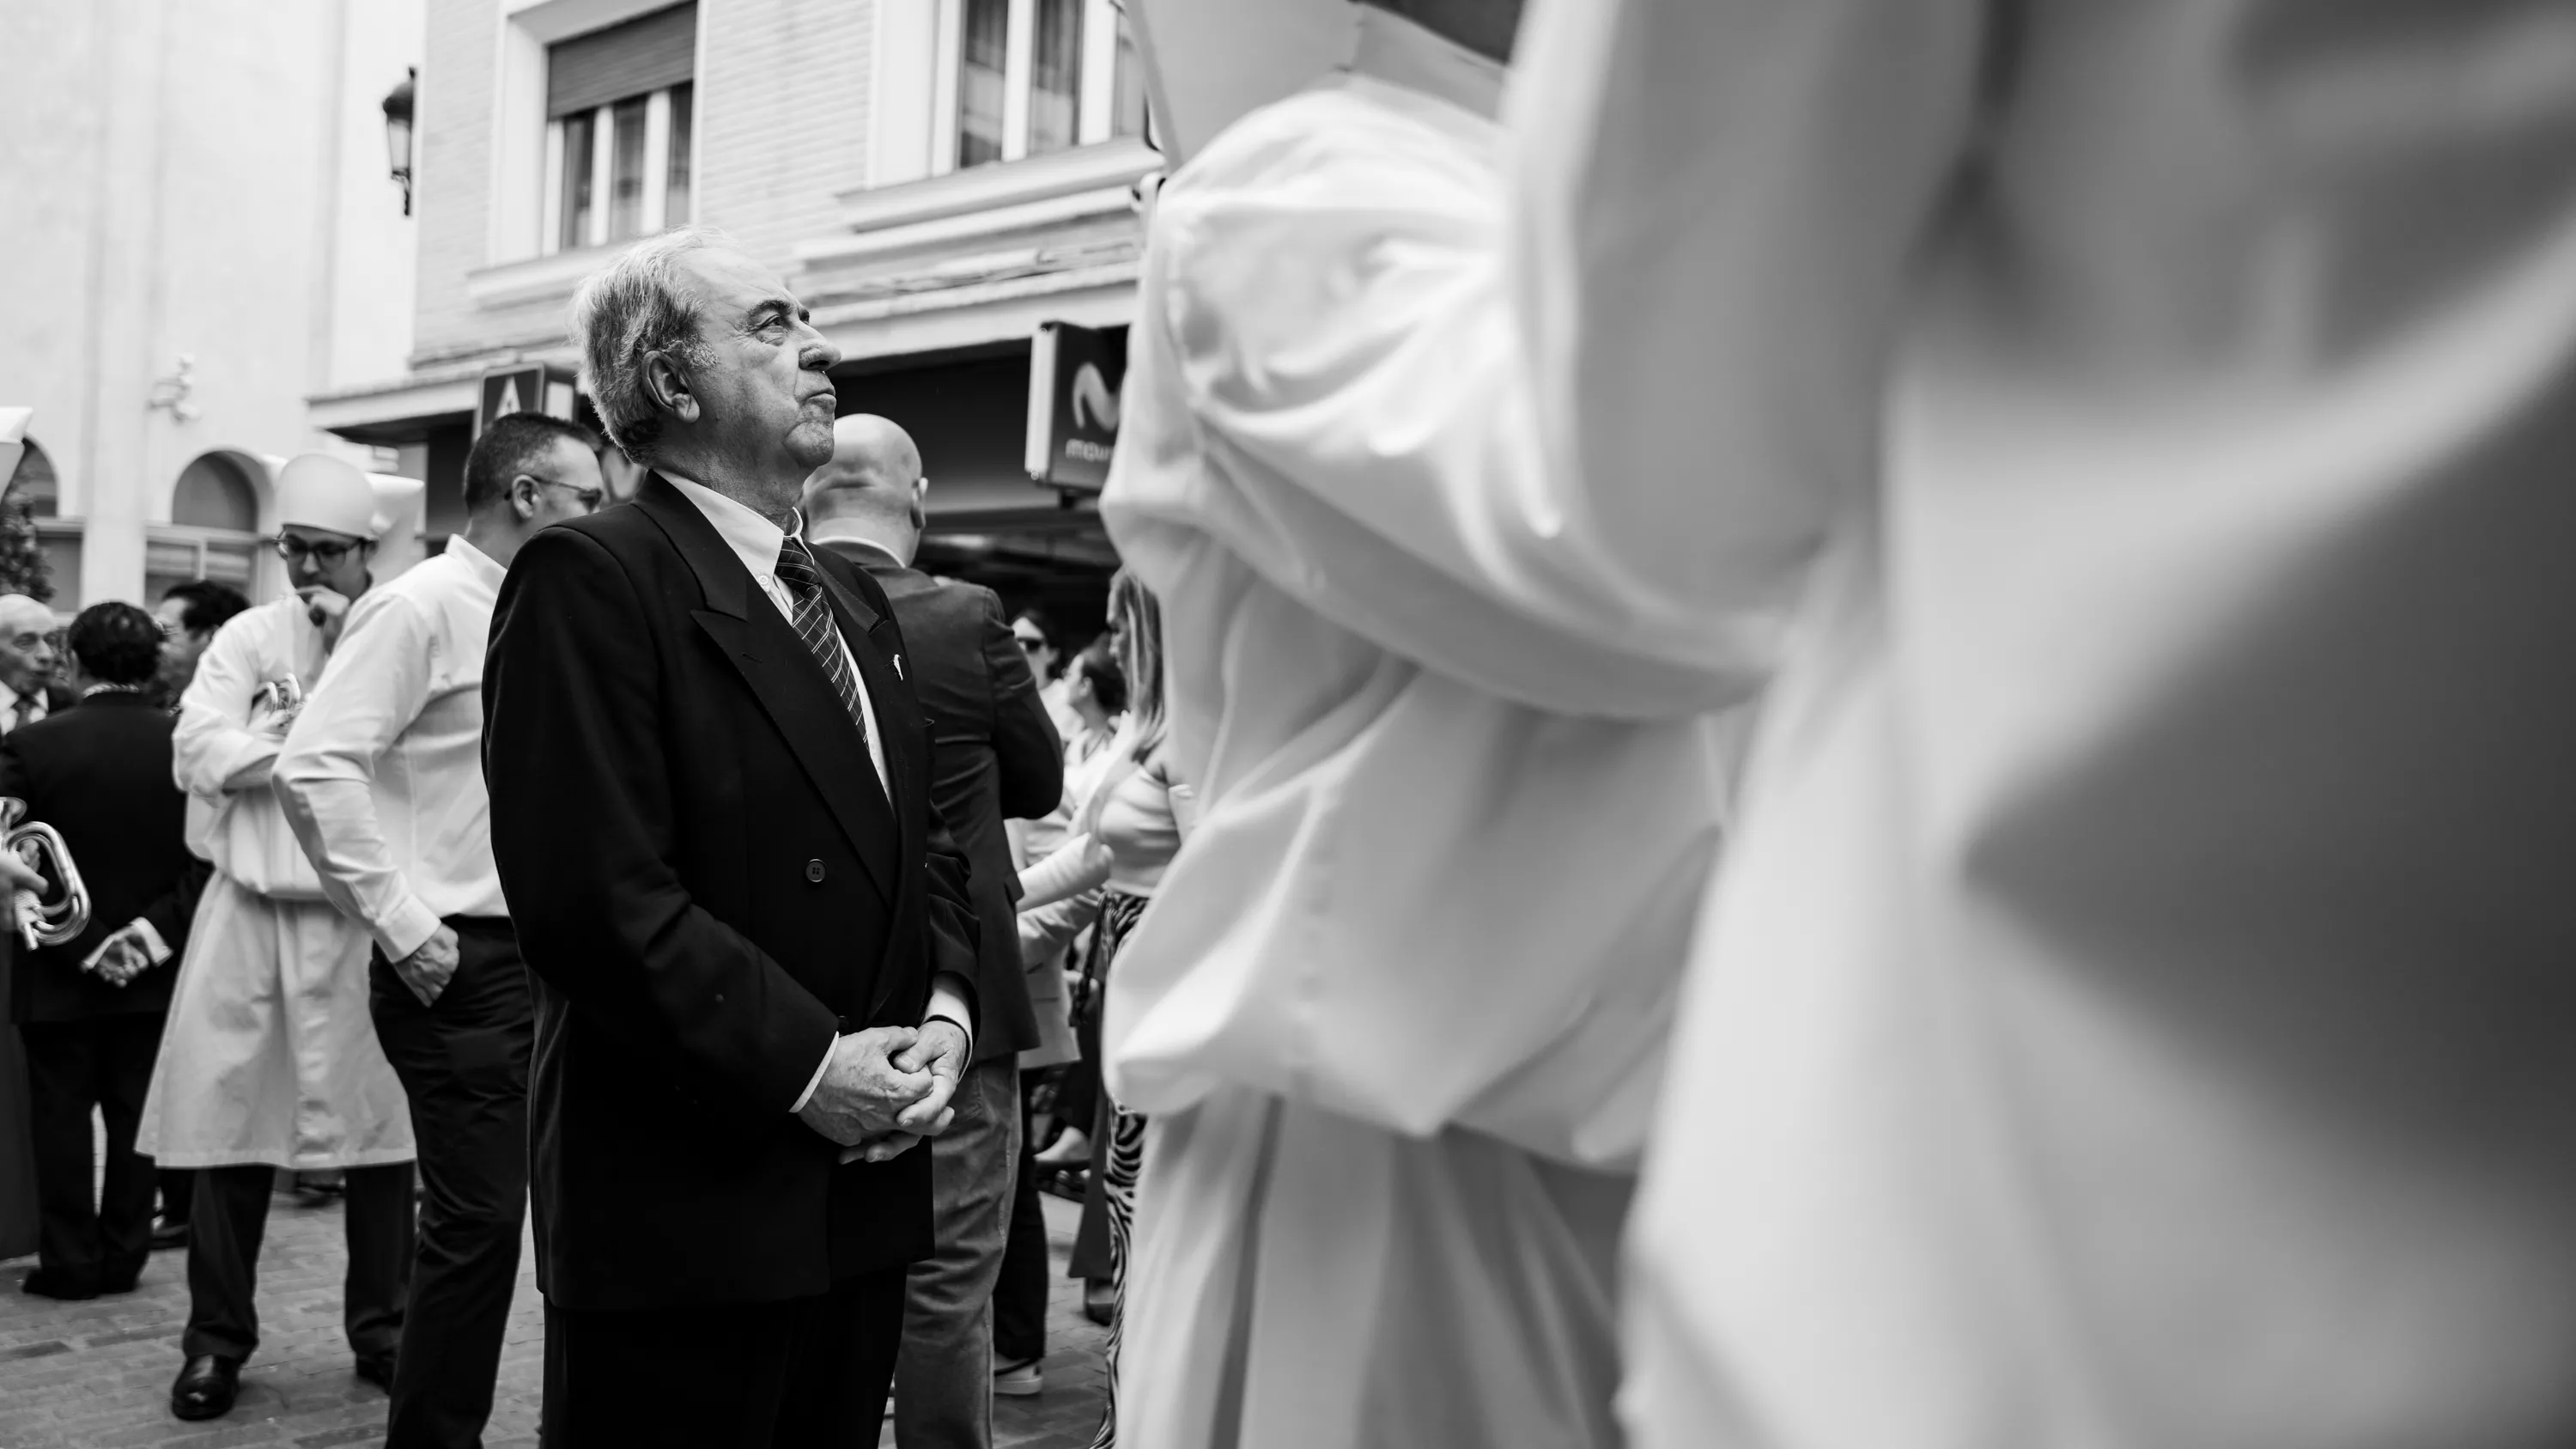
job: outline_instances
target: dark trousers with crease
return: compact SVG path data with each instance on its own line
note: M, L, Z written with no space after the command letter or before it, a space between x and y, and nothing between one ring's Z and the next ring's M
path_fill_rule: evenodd
M1031 1130L1030 1096L1040 1085L1034 1073L1023 1073L1020 1100L1022 1131L1006 1247L993 1298L993 1354L998 1363L1013 1363L1045 1357L1045 1319L1051 1286L1047 1232L1034 1157L1037 1145Z
M827 1294L778 1302L692 1305L635 1310L571 1310L547 1304L541 1449L807 1449L811 1446L871 1446L877 1444L905 1317L907 1270L897 1267L841 1281Z
M371 958L371 1012L381 1046L408 1096L423 1192L405 1319L404 1347L396 1368L386 1449L476 1449L492 1406L499 1358L518 1271L528 1186L527 1086L533 1031L532 996L514 934L507 918L450 917L460 950L457 969L434 1003L424 1006L377 951Z
M181 1345L187 1357L214 1355L247 1360L259 1342L255 1304L257 1266L276 1180L275 1167L253 1163L197 1169L187 1263L192 1307ZM343 1211L348 1260L344 1283L344 1328L353 1352L363 1359L394 1353L401 1342L404 1297L412 1250L414 1175L412 1162L346 1168Z
M20 1027L29 1077L29 1115L40 1218L39 1259L47 1274L76 1289L118 1291L132 1287L149 1254L154 1178L151 1162L132 1151L165 1017L158 1011L60 1022L24 1023ZM106 1124L106 1152L101 1184L93 1197L93 1106Z

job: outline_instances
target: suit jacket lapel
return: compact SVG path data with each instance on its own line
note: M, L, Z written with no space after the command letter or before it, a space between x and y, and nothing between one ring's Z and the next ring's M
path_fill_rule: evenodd
M865 747L837 692L801 640L698 509L657 475L649 478L635 500L662 527L697 576L706 605L691 614L732 663L830 809L879 892L891 903L899 893L904 844L898 814L877 782Z

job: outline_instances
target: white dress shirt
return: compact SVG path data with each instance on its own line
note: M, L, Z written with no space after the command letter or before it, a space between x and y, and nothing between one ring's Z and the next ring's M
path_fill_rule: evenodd
M34 690L24 694L4 683L0 683L0 733L45 718L48 713L47 696L40 682ZM23 719L16 713L23 702L27 708Z
M331 902L368 929L389 960L408 956L430 938L444 917L507 915L490 843L489 799L481 765L483 663L503 567L460 535L441 554L368 591L352 608L331 665L287 736L271 775L277 795Z
M792 628L794 623L795 598L775 576L775 564L786 538L802 536L802 515L790 514L796 531L785 530L743 503L664 470L659 470L708 520ZM833 634L856 687L866 728L866 746L880 786L889 790L884 752L872 698L847 642L836 627ZM938 972L933 978L927 1016L945 1016L958 1024L968 1037L965 1060L972 1060L972 1019L967 1007L963 981L951 972ZM839 1042L835 1037L790 1112L802 1111L824 1076Z

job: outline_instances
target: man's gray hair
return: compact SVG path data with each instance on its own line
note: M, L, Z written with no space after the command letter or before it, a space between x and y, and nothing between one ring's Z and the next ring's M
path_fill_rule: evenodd
M637 242L582 284L571 305L571 332L581 354L583 380L609 436L632 461L652 463L662 420L645 385L645 359L655 350L671 355L685 368L700 368L711 360L698 336L701 316L677 276L677 259L696 250L735 245L713 227L678 228Z

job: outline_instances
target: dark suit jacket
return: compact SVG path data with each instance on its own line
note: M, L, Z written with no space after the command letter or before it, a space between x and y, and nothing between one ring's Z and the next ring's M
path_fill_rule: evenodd
M626 506L543 531L517 555L499 596L483 685L494 854L536 997L530 1124L539 1284L553 1302L574 1309L765 1301L825 1293L835 1280L915 1260L931 1249L930 1152L917 1148L884 1164L836 1166L837 1148L791 1115L836 1031L921 1022L934 969L973 977L976 940L965 865L930 808L927 731L910 687L888 663L906 647L880 588L838 559L820 560L834 612L874 704L892 792L879 787L858 731L820 666L701 512L657 476Z
M12 977L11 1019L21 1022L55 1022L165 1011L206 868L185 847L185 798L173 782L171 743L175 720L140 693L102 693L53 713L0 739L0 794L27 800L30 818L58 830L92 900L89 928L67 944L28 952L20 945ZM171 960L118 989L79 969L79 964L105 937L139 916L150 921L174 952Z
M931 725L933 800L971 865L981 941L976 979L982 1022L975 1051L979 1062L1037 1046L1040 1036L1018 947L1016 903L1021 893L1003 823L1005 817L1038 818L1056 807L1063 793L1063 748L997 597L990 589L924 574L865 544L844 540L817 545L864 569L881 585L912 649L912 684Z

